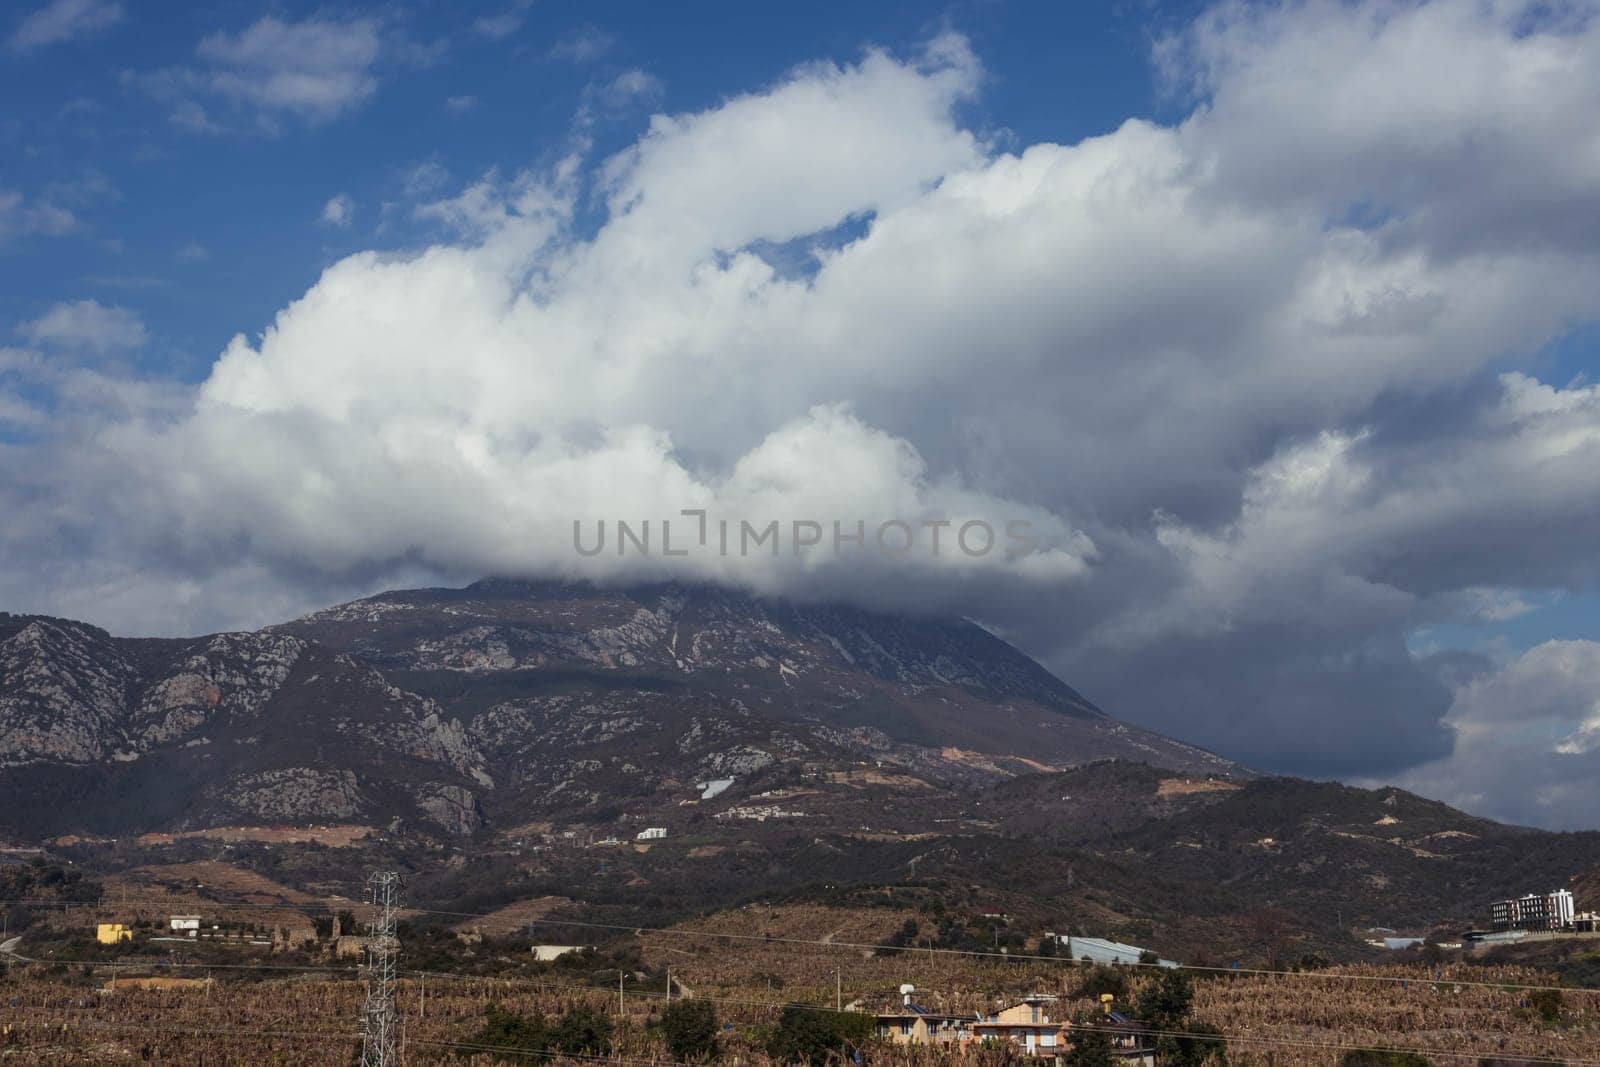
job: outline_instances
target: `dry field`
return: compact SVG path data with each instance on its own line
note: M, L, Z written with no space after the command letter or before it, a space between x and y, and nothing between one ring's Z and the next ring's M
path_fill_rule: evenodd
M871 1010L894 1003L901 983L915 984L917 1001L937 1010L967 1013L998 1007L1028 992L1062 997L1056 1015L1070 1018L1093 1003L1076 997L1083 970L1069 961L988 958L915 948L873 955L859 946L886 942L912 914L889 909L751 906L641 937L643 955L658 975L646 989L629 981L619 1015L616 987L585 988L571 969L533 981L406 974L399 995L409 1064L489 1064L485 1050L471 1048L486 1005L556 1014L577 1003L605 1011L616 1024L615 1062L670 1059L650 1023L664 1005L659 970L668 966L682 987L714 1002L720 1022L732 1025L721 1038L726 1061L766 1067L768 1059L754 1044L787 1002L828 1009L839 1001ZM1558 1022L1542 1021L1522 986L1547 984L1547 976L1532 969L1451 964L1441 968L1360 966L1296 975L1225 974L1196 978L1195 1019L1226 1034L1230 1063L1282 1067L1332 1067L1353 1047L1414 1049L1442 1067L1475 1067L1483 1057L1534 1058L1600 1066L1600 991L1564 990ZM213 982L140 981L132 960L111 989L102 975L71 981L26 967L0 981L0 1063L346 1065L352 1060L362 989L349 975L313 968L254 982L220 970ZM928 1063L905 1053L876 1048L866 1059L871 1064ZM1155 972L1133 967L1126 972L1134 994ZM956 1063L1000 1063L1005 1057L976 1051Z
M349 1064L355 1044L362 987L349 979L310 976L261 982L216 982L180 988L119 981L114 991L28 976L0 980L0 1063L125 1064L255 1063L308 1066ZM1227 1033L1229 1058L1234 1064L1332 1065L1351 1047L1396 1047L1420 1050L1435 1064L1476 1064L1483 1056L1536 1057L1576 1064L1600 1061L1595 1002L1568 991L1563 1024L1549 1027L1533 1018L1516 991L1416 980L1403 987L1370 980L1407 973L1367 968L1343 977L1229 977L1197 984L1197 1016ZM615 990L587 989L556 980L542 982L434 977L403 980L398 994L406 1041L406 1063L491 1063L471 1047L486 1004L556 1014L577 1003L603 1010L617 1023L614 1060L670 1059L648 1024L664 1006L661 991L628 988L620 1016ZM799 997L800 989L786 986L777 997L758 991L696 990L715 999L719 1018L734 1027L722 1036L726 1056L757 1067L767 1058L749 1045L755 1028L774 1022L777 1000L826 1004L832 997ZM978 968L966 977L993 987L1015 983L1001 968ZM1527 980L1530 973L1471 970L1471 980ZM915 1062L903 1055L880 1050L868 1062L890 1064ZM859 967L845 967L847 993L856 993ZM1032 971L1025 984L1050 985L1047 974ZM967 1062L993 1061L993 1057L971 1056Z
M144 866L125 873L104 878L107 901L115 901L119 892L126 888L130 895L145 894L152 888L179 893L198 893L203 896L215 896L235 902L245 902L261 905L305 905L326 903L318 898L280 883L240 866L216 861L199 861L187 863Z
M1228 977L1196 983L1196 1016L1232 1037L1231 1060L1289 1065L1334 1063L1339 1056L1326 1045L1401 1047L1419 1050L1437 1064L1470 1063L1486 1057L1528 1057L1576 1063L1600 1061L1600 992L1564 990L1561 1023L1544 1024L1529 1005L1528 994L1499 984L1544 984L1549 977L1529 969L1457 965L1440 968L1348 967L1337 975ZM1442 981L1430 980L1437 969Z
M336 848L351 847L369 836L373 831L372 826L346 825L295 827L271 827L251 826L221 827L172 833L147 833L135 839L140 846L154 846L171 845L181 840L202 839L231 843L252 842L276 844L314 843Z
M1158 785L1157 796L1162 797L1188 795L1210 792L1227 792L1236 791L1242 787L1237 783L1223 780L1171 778L1162 780Z
M459 933L475 933L493 937L505 937L526 929L531 922L549 915L556 910L572 903L567 897L548 896L515 902L492 912L461 921L452 928ZM537 934L536 940L551 941L562 941L566 935L552 932L548 927ZM571 936L581 937L582 931Z
M1336 1064L1350 1045L1422 1049L1436 1064L1475 1063L1485 1057L1530 1057L1600 1064L1600 991L1564 990L1560 1023L1544 1023L1530 1007L1528 992L1510 987L1549 984L1549 976L1533 969L1456 964L1440 968L1352 966L1332 971L1280 976L1229 973L1196 980L1195 1018L1229 1035L1231 1061L1291 1066ZM770 908L750 907L675 928L675 933L644 934L645 956L654 966L668 965L699 995L735 1002L791 1001L832 1006L837 996L870 1009L892 1003L900 983L916 985L918 1002L939 1011L970 1012L992 1008L1029 992L1071 998L1081 982L1081 967L1066 961L997 959L912 948L893 954L870 954L851 945L884 943L912 913L886 909ZM1146 968L1130 968L1134 992L1152 973ZM1064 1009L1069 1015L1089 1005L1082 1000Z

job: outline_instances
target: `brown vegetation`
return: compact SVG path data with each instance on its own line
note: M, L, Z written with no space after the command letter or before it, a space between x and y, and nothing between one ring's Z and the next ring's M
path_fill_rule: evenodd
M251 842L274 844L314 843L336 848L351 847L373 834L372 826L344 825L290 827L230 826L179 832L142 834L136 840L139 845L148 847L170 845L182 840L216 840L230 843Z
M572 902L568 898L556 896L546 896L528 900L518 901L484 915L472 917L454 925L454 929L461 933L473 933L496 937L504 937L526 930L531 922L546 917L559 908ZM563 936L539 933L534 940L561 941Z
M1156 795L1160 797L1181 796L1213 792L1225 792L1238 790L1241 786L1235 782L1219 779L1201 779L1169 778L1161 781L1158 786Z
M1566 990L1556 1022L1541 1020L1525 993L1492 984L1537 981L1537 973L1501 968L1447 967L1437 982L1415 967L1356 968L1338 975L1224 976L1195 983L1195 1017L1226 1034L1230 1062L1288 1067L1335 1064L1353 1047L1418 1049L1436 1064L1475 1063L1482 1057L1539 1057L1582 1062L1600 1057L1599 1002L1591 995ZM0 979L0 1003L7 1004L0 1060L86 1064L252 1062L311 1066L349 1063L356 1043L362 989L358 981L321 975L263 982L118 981L113 991L31 973ZM489 1063L488 1050L470 1048L490 1003L509 1011L554 1016L579 1005L610 1016L616 1040L613 1059L668 1059L660 1033L650 1026L665 1006L664 992L627 987L620 1010L615 989L587 988L554 974L544 981L407 976L398 992L408 1064ZM893 957L895 978L920 977L919 999L962 1011L994 1006L1023 990L1049 987L1065 999L1056 1009L1064 1018L1090 1003L1073 999L1081 984L1081 969L1065 964L995 964L956 957L941 959ZM822 956L772 975L783 987L773 991L724 980L695 994L711 997L719 1022L733 1026L719 1037L723 1052L755 1067L771 1063L758 1046L785 1002L827 1007L833 974L815 974ZM848 996L873 983L873 1000L894 998L851 953L835 953ZM874 1047L867 1062L897 1065L922 1062L906 1052ZM1000 1062L993 1055L975 1051L963 1063ZM794 955L774 952L763 958L779 967ZM1131 985L1130 1002L1150 976L1140 973Z

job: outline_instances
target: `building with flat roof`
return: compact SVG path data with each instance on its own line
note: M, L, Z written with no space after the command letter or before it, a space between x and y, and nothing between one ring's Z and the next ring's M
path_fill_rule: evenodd
M1573 926L1575 915L1574 897L1570 891L1563 889L1542 895L1536 894L1494 902L1490 907L1491 921L1495 930L1564 930Z
M898 1045L917 1044L958 1047L972 1038L971 1026L976 1016L935 1012L913 1001L914 987L908 984L900 987L902 1003L898 1010L880 1012L875 1017L877 1037Z
M988 1040L1014 1044L1027 1056L1054 1056L1065 1051L1068 1044L1062 1023L1052 1021L1044 1003L1037 999L1028 999L987 1015L972 1025L973 1037L979 1041Z

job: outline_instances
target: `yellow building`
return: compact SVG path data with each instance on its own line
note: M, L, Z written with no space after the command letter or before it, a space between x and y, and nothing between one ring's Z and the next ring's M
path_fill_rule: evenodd
M898 1045L921 1044L956 1046L964 1044L970 1037L968 1025L972 1020L968 1017L930 1011L913 1001L914 987L908 983L899 987L903 1002L901 1010L876 1014L876 1031L879 1037Z
M1063 1051L1066 1043L1063 1024L1052 1021L1045 1007L1050 1001L1032 998L985 1016L971 1026L973 1035L977 1041L991 1040L1014 1043L1028 1056L1054 1056Z
M102 944L115 944L122 941L132 941L132 929L121 923L102 923L97 925L97 941Z

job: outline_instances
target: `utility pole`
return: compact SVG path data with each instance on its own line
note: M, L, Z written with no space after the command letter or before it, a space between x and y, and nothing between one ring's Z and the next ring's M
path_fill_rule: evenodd
M401 882L399 873L391 871L377 871L370 875L367 884L368 902L373 912L365 949L365 963L367 994L362 1017L363 1042L361 1067L398 1067L399 1061L396 1048L397 1020L394 1001L399 943L395 933L396 915L400 903Z
M666 969L666 993L665 998L667 1002L670 1002L672 993L671 969L669 965Z
M625 977L625 971L619 967L618 992L618 1011L619 1019L624 1015L624 998L623 985Z
M836 1010L842 1011L842 969L836 967Z

